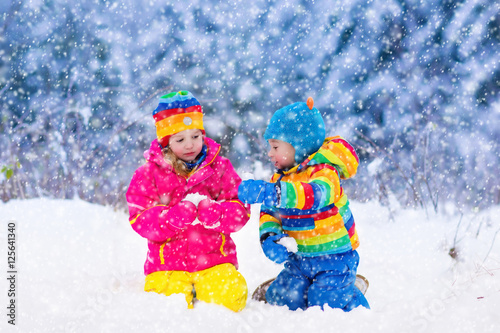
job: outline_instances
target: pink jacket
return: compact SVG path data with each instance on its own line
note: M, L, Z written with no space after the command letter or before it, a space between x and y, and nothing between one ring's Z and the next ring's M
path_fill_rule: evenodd
M229 160L219 155L220 145L208 138L204 138L208 149L206 158L194 173L188 178L177 175L169 164L164 161L158 142L154 139L149 150L144 153L147 163L136 170L126 194L132 228L140 235L148 240L148 254L144 269L146 275L159 271L179 270L191 272L203 270L222 263L231 263L237 267L236 247L229 234L241 229L249 219L249 207L238 200L237 193L241 180ZM158 223L160 214L184 199L189 192L205 195L221 204L222 216L216 228L208 229L200 224L191 225L181 231L167 225Z

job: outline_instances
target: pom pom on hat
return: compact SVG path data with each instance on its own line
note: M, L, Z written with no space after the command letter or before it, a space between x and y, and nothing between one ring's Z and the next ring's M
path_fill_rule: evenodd
M306 103L300 102L289 105L278 110L274 113L264 134L264 140L275 139L287 142L293 146L295 150L295 163L301 163L310 155L317 151L322 145L326 134L324 121L319 111L315 108L313 99L309 97Z
M172 92L161 97L158 106L153 112L157 134L158 142L162 148L168 146L169 139L172 135L188 129L199 129L204 133L205 133L203 125L203 114L201 106L197 99L188 91L181 91L177 92Z
M306 102L306 103L310 110L312 110L314 105L314 102L312 97L308 97L307 101Z

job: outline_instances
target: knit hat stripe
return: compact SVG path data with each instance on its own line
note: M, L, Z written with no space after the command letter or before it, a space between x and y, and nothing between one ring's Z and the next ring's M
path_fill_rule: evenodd
M180 91L178 92L172 92L168 94L161 96L160 99L159 103L169 103L173 101L183 101L191 99L195 99L193 95L188 91Z
M156 123L156 127L158 139L159 139L165 136L170 136L179 132L189 129L197 129L204 130L203 125L203 114L199 112L194 112L190 113L185 113L174 115L170 117L164 119Z
M201 105L193 105L193 106L183 109L184 108L167 109L159 112L153 115L155 122L158 122L166 118L179 114L197 112L201 113L202 111Z
M179 91L177 92L172 92L168 94L164 95L160 97L160 104L162 101L175 100L185 100L190 99L195 97L188 91Z
M200 105L200 103L194 98L192 96L188 97L182 96L183 99L176 98L160 99L160 102L157 108L153 111L153 115L160 112L168 109L187 108L192 107L190 106Z

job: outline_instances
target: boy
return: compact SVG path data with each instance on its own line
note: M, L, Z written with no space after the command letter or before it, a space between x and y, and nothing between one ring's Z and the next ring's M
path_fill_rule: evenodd
M325 125L320 113L313 105L313 101L310 96L306 103L295 103L278 110L273 115L264 135L271 147L268 155L278 171L273 176L270 182L251 180L244 181L240 186L238 195L241 201L251 204L262 203L260 218L260 238L263 251L268 258L277 263L285 263L285 267L270 286L266 293L267 302L274 305L286 305L292 310L324 305L349 311L361 305L369 309L367 299L354 284L359 258L356 248L359 244L353 217L349 208L349 203L339 180L349 178L356 173L359 160L351 145L338 136L325 139ZM290 251L284 244L288 243L291 237L297 242L297 252Z

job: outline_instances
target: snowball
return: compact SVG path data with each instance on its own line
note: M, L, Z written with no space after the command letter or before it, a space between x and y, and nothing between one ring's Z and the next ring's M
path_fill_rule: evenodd
M208 198L206 195L202 195L198 193L190 193L186 195L186 197L182 200L191 202L197 206L198 206L199 202L200 202L205 199L209 199Z
M296 242L294 238L290 237L282 237L277 243L286 247L289 252L291 252L295 253L298 251L298 247Z

